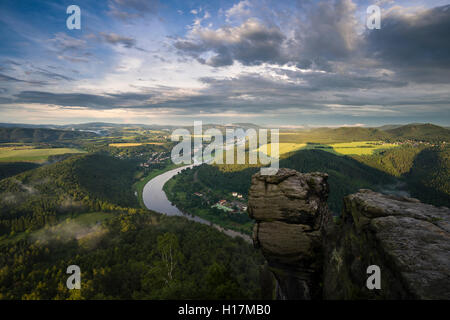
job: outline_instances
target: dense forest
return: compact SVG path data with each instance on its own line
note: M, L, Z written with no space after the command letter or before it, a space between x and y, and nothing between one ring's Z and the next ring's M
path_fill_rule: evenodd
M138 208L139 204L133 192L134 175L138 164L133 160L120 160L105 154L90 154L73 156L66 160L32 170L0 181L0 236L12 232L20 232L29 229L31 230L42 227L48 223L55 223L57 216L64 213L94 211L115 210L125 207L130 208Z
M5 163L0 163L0 180L1 180L8 177L13 176L25 171L33 169L39 167L39 164L28 162L7 162Z
M408 190L413 197L417 198L423 202L432 204L438 206L450 206L450 146L428 147L424 147L402 146L402 147L385 150L374 155L368 156L352 156L353 158L370 166L386 172L394 176L398 177L407 184Z
M350 157L344 156L339 156L320 150L302 150L292 153L290 157L280 160L280 167L294 169L301 172L310 172L319 171L329 173L328 181L330 185L330 192L328 202L330 209L336 214L340 213L342 206L343 197L348 194L355 192L359 189L366 188L377 190L386 184L394 183L395 179L386 173L361 163ZM235 191L247 196L251 181L251 176L260 169L256 167L248 167L244 165L238 166L241 170L225 165L210 166L208 165L203 165L192 170L192 176L197 171L197 176L201 183L213 190L221 190L224 194ZM193 189L192 178L190 182L188 181L179 188Z
M411 195L419 199L424 202L440 206L445 206L450 207L450 147L442 148L436 147L422 150L414 160L411 170L405 174L405 178L411 191Z
M261 254L240 238L233 239L208 226L192 222L180 217L168 217L140 209L132 190L136 168L135 160L118 159L105 154L76 155L60 162L35 169L0 181L0 218L1 222L0 251L0 299L209 299L249 299L272 298L272 281ZM67 267L73 264L80 266L82 273L82 290L68 290L65 285L68 276L65 272ZM264 284L259 279L266 279Z
M260 271L264 271L262 256L249 245L239 238L233 239L210 227L189 221L180 217L168 217L140 211L134 214L116 212L113 218L106 220L93 231L64 241L60 240L56 237L49 238L33 236L33 232L24 239L14 243L0 242L0 299L258 299L262 298L260 278ZM69 265L78 265L81 270L81 290L68 290L66 286L67 275L66 270Z

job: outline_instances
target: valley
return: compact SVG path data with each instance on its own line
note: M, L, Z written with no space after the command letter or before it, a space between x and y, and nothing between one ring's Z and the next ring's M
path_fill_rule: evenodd
M95 127L102 135L75 131L69 132L73 139L64 139L65 134L45 130L49 138L31 142L29 135L22 139L10 134L1 147L5 155L0 167L0 297L6 299L229 299L235 298L258 299L271 297L274 283L260 252L249 243L254 223L247 215L248 192L252 175L260 170L260 164L205 164L187 167L170 163L170 151L174 144L170 139L170 129L104 125ZM429 125L423 125L423 132L415 125L417 138L411 138L411 130L407 125L403 137L399 127L394 133L370 128L351 128L302 130L280 133L280 167L291 168L303 172L327 172L330 189L328 205L336 220L341 215L343 197L365 187L376 191L411 195L426 203L450 206L448 129L430 130ZM82 292L69 292L64 286L63 266L76 263L85 271ZM176 253L177 265L173 278L167 279L164 258L167 242ZM11 156L12 151L23 153Z

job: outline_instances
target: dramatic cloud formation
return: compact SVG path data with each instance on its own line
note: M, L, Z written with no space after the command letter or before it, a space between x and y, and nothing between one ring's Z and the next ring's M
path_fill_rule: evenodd
M412 12L399 7L392 8L385 16L382 21L382 28L376 32L367 33L367 50L378 63L399 73L399 76L416 82L449 83L450 79L450 41L448 41L450 26L450 5L429 9L422 9Z
M225 27L214 30L206 28L194 28L190 34L190 39L175 42L175 47L197 58L198 61L215 67L231 65L235 60L245 65L252 65L264 63L280 63L283 59L280 48L285 37L276 26L269 27L262 25L257 19L249 19L241 25L236 27ZM212 51L215 55L206 59L202 57L203 53L207 53Z
M371 124L390 122L435 121L448 126L450 106L450 43L447 38L450 27L450 5L441 0L415 1L413 6L406 0L373 1L341 0L306 1L244 0L226 4L213 1L199 1L191 4L137 0L102 0L96 3L81 1L83 28L79 31L67 31L64 23L57 24L46 15L48 29L36 28L42 21L35 21L31 12L22 11L13 0L6 0L0 7L0 23L7 32L2 35L5 46L0 54L0 113L6 119L16 119L15 114L33 115L33 122L39 122L39 108L55 120L66 111L77 112L78 119L110 119L119 114L138 119L146 114L151 121L186 122L196 119L240 121L243 116L249 121L297 125L314 123L341 124L349 122ZM369 4L376 4L382 7L381 30L366 29L366 9ZM40 4L32 12L47 12L58 15L57 7Z

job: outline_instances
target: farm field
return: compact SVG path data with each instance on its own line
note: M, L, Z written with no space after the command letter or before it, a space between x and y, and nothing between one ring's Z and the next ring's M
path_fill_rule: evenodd
M336 153L341 154L348 155L352 154L353 155L369 155L373 154L376 150L393 148L398 146L393 144L388 143L384 143L380 141L360 141L362 142L358 142L338 143L330 145Z
M37 163L45 162L49 156L54 155L58 155L70 153L84 153L84 151L78 149L68 148L52 148L36 149L31 146L21 146L19 147L0 147L0 162L39 162Z
M134 147L144 145L162 145L165 143L161 142L149 142L145 143L110 143L109 146L111 147L115 147L119 148L124 147Z
M279 143L279 154L281 155L302 149L317 149L339 155L369 155L373 154L377 150L386 149L390 148L397 147L397 145L388 143L384 143L381 141L361 141L357 142L350 142L329 144L311 143L308 144L304 143ZM265 154L271 155L271 145L270 143L266 145L267 147L267 153ZM257 150L259 151L261 148L260 146Z
M284 154L301 149L307 146L305 143L285 143L281 142L280 144L279 142L279 153L280 155ZM271 143L267 144L266 143L267 148L265 151L266 154L270 156L271 155L271 151L272 145ZM264 146L260 146L257 150L259 152L263 147Z

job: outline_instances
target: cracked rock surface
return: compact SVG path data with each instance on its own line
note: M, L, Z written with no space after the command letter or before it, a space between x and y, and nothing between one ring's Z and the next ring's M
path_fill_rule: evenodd
M334 229L338 236L335 244L331 238L327 246L329 259L325 275L325 296L329 298L343 298L424 299L450 299L450 210L445 207L437 207L422 203L416 199L390 196L363 189L345 198L341 224ZM368 291L365 285L367 275L361 276L372 263L381 267L381 290ZM336 256L342 262L339 272L336 267ZM330 252L334 252L334 259Z
M254 245L261 249L277 282L277 299L450 299L450 209L421 203L418 199L391 196L363 189L343 199L344 205L341 217L334 223L326 203L328 194L327 173L300 173L291 169L280 169L276 175L263 176L258 173L253 176L249 196L249 214L256 222L253 234ZM370 265L379 265L381 273L381 289L368 289L366 283L368 278L367 269Z
M251 217L256 220L253 236L255 246L260 247L269 264L270 269L277 280L278 286L277 295L279 299L311 299L320 295L319 278L322 271L321 254L322 230L329 217L329 213L326 202L328 194L327 175L322 173L311 173L303 174L291 169L279 169L276 175L263 176L258 173L253 176L249 196L248 212Z

